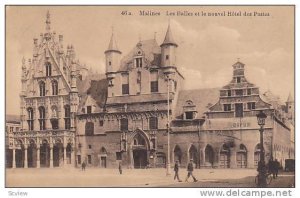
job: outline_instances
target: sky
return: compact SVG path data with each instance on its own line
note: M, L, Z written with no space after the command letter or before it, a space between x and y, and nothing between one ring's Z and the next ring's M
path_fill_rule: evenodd
M57 37L60 34L64 35L64 47L72 43L75 48L76 56L80 61L99 73L105 73L105 59L104 52L108 46L110 37L113 29L118 46L124 56L135 46L139 39L144 40L151 39L155 36L159 46L163 41L169 21L173 36L178 45L177 54L177 67L185 78L185 89L195 89L221 87L227 84L232 78L232 66L238 59L245 64L245 72L247 80L261 88L261 92L269 90L280 97L283 103L287 98L290 91L294 96L294 8L289 6L192 6L102 6L6 6L6 114L19 114L19 96L21 89L21 66L23 57L27 60L32 58L33 38L39 38L40 33L45 32L45 24L47 9L51 15L51 29L56 32ZM159 13L159 16L139 16L140 11ZM182 13L192 13L193 16L176 16L178 11ZM263 13L268 16L254 16L254 13ZM197 13L206 13L206 16L194 16ZM243 16L243 12L252 13L252 16ZM236 16L228 16L228 12L235 12ZM175 16L167 16L167 13L175 12ZM220 16L207 16L212 14Z

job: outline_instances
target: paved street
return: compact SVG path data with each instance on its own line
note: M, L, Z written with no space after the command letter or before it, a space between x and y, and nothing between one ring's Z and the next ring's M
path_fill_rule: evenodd
M166 176L166 172L165 169L124 169L122 175L120 175L117 169L101 169L91 168L86 170L85 172L78 169L68 168L70 169L57 168L51 169L42 168L38 169L7 169L6 174L6 186L9 187L255 187L254 178L257 173L255 169L198 169L194 171L194 174L198 180L198 182L193 183L191 177L188 183L184 182L178 182L173 180L173 171L171 176ZM271 183L270 187L290 187L294 182L294 175L291 173L282 173L279 178L278 178ZM184 180L186 176L186 172L185 169L181 169L179 174L181 179Z

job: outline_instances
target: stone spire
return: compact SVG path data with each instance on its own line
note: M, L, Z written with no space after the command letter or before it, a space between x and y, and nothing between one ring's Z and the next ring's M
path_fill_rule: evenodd
M168 28L166 33L165 38L162 44L161 45L161 46L166 45L175 45L176 47L178 46L173 37L172 34L170 23L170 22L169 20Z
M51 28L51 25L50 27L51 23L50 18L50 13L48 9L46 16L46 32L50 32Z

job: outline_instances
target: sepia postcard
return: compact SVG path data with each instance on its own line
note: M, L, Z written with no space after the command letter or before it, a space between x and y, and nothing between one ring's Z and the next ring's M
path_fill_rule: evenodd
M5 5L5 18L6 123L5 138L5 186L9 188L30 187L160 187L179 188L183 187L210 188L295 188L295 182L295 21L295 6L273 5L255 6L166 6L65 6ZM17 196L17 191L11 191L10 196ZM288 189L281 189L280 193L289 193ZM252 196L251 189L246 192L248 196Z

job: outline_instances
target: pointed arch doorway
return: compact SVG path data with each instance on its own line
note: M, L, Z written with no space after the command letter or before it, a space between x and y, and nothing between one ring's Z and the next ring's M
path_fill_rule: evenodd
M149 163L149 141L146 135L143 131L136 131L136 134L133 136L131 145L132 149L132 159L131 165L132 163L133 167L139 169L146 168Z

